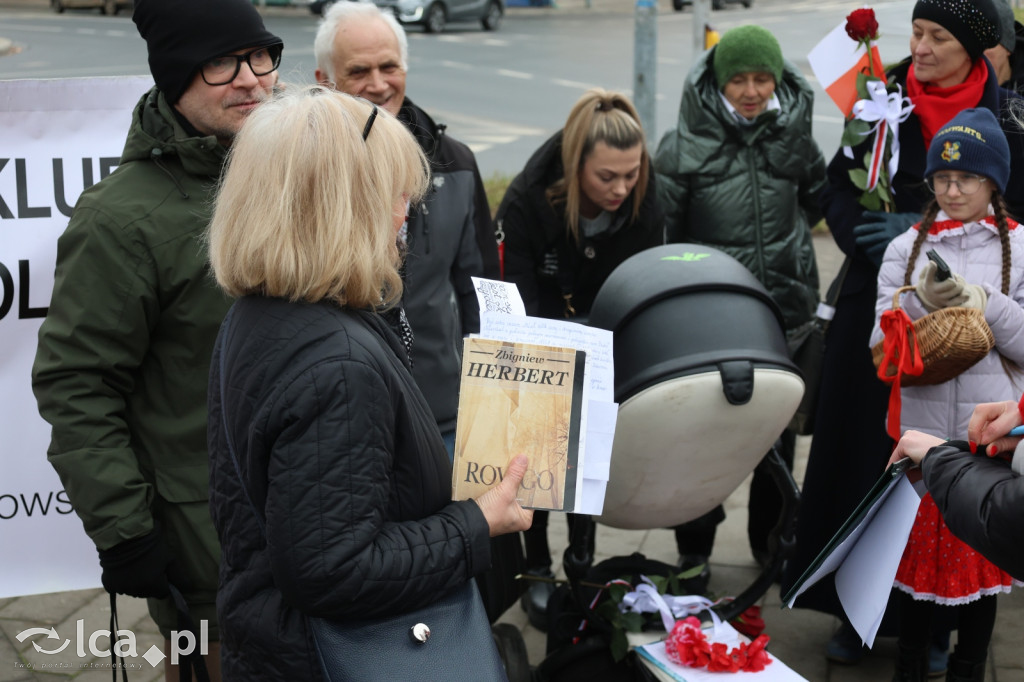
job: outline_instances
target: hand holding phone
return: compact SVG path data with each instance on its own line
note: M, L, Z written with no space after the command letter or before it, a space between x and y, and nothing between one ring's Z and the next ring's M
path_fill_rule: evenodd
M947 280L952 276L952 272L948 265L934 249L931 249L926 252L926 256L937 265L935 280L941 282Z

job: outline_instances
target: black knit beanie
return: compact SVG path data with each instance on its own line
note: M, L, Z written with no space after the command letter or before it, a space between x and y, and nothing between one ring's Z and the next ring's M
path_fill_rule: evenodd
M965 49L972 60L977 60L985 50L998 44L1001 35L999 13L992 0L918 0L913 9L912 20L918 18L933 21L951 33Z
M1005 192L1010 172L1010 151L1005 135L993 113L987 108L974 108L961 111L935 134L928 149L925 177L930 177L936 172L947 170L978 174L989 178L1001 192Z
M208 60L245 48L263 47L282 43L281 39L266 30L261 17L249 0L134 0L133 19L141 36L147 43L150 70L157 86L171 103L176 103L191 82L198 68Z

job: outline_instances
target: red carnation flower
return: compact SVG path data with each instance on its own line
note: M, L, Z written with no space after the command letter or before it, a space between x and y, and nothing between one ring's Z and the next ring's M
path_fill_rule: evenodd
M707 666L708 672L738 672L740 667L738 662L730 653L726 644L716 642L711 645L711 656Z
M741 665L742 670L750 672L759 672L772 662L764 648L770 639L767 635L761 635L744 648L743 652L745 660Z
M878 24L873 9L867 8L861 8L854 11L848 15L845 29L848 35L854 40L860 42L878 40Z

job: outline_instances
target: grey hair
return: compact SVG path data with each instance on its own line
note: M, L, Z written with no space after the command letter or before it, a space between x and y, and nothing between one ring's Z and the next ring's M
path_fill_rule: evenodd
M319 70L326 74L332 82L335 78L333 59L335 36L343 24L356 20L377 18L383 21L393 32L399 45L402 70L408 72L408 41L405 31L390 11L383 11L371 2L356 2L341 0L333 4L320 21L314 41L314 52Z

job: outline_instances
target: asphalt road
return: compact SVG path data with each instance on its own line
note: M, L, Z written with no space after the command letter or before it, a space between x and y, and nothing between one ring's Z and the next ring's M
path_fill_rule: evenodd
M410 59L407 94L450 127L448 132L472 146L485 176L494 172L515 173L539 144L562 125L570 108L583 91L593 85L632 93L635 31L632 1L621 0L621 5L604 1L593 11L552 11L510 10L499 32L485 32L473 24L453 25L443 35L426 35L417 28L409 29ZM12 40L18 50L0 59L0 79L147 74L145 46L128 16L104 17L91 10L53 15L41 4L21 6L0 4L0 35ZM722 32L741 24L756 23L770 29L779 38L784 54L814 81L805 56L819 39L839 23L860 2L825 0L756 0L749 10L736 3L710 14L710 27ZM679 13L662 10L657 19L656 102L654 142L675 123L683 80L695 56L692 9ZM315 63L311 47L317 20L302 8L270 10L266 19L267 26L286 41L281 78L293 82L312 82ZM881 26L880 47L885 61L896 61L908 53L912 0L884 0L873 4ZM843 118L815 82L818 97L815 109L815 136L827 157L837 149Z

